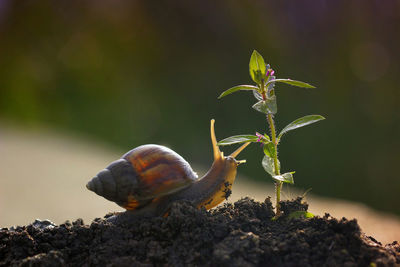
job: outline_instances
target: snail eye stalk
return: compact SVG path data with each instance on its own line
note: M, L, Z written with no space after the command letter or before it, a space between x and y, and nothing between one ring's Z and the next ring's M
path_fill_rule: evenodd
M243 150L250 144L250 142L246 142L248 143L245 143L231 154L230 156L234 158Z
M214 161L218 160L222 158L223 158L223 153L221 153L217 144L217 140L216 138L214 125L215 121L213 118L210 123L210 131L212 144L214 156Z
M238 160L236 161L237 165L239 165L247 162L246 161L246 160Z

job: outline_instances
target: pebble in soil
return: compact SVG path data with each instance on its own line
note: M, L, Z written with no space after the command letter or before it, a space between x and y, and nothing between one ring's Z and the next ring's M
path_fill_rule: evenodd
M69 265L150 266L154 265L181 266L191 265L198 266L324 266L396 266L400 264L400 246L397 242L384 246L371 237L367 237L361 232L356 220L334 219L327 214L323 217L316 217L309 219L288 219L287 215L294 211L306 211L308 206L299 198L295 200L282 202L283 215L277 220L272 220L275 214L269 197L262 204L246 197L232 204L226 204L210 211L194 208L190 203L182 202L174 203L168 217L142 218L127 224L116 225L104 219L97 218L89 225L85 225L81 219L55 226L52 222L38 220L28 226L0 229L0 266L56 266Z

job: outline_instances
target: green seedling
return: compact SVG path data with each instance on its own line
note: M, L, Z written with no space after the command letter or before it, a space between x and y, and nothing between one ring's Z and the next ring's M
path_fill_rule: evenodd
M313 216L315 215L311 213L306 211L295 211L291 213L290 213L288 217L290 219L298 219L302 218L307 219L315 217Z
M265 171L272 177L275 182L276 194L276 215L280 216L280 205L279 205L282 187L283 183L294 184L293 174L296 173L293 171L281 173L281 166L278 157L278 145L283 135L290 131L317 122L326 118L319 115L308 115L295 120L282 129L277 136L276 128L274 121L274 117L277 112L277 98L275 92L275 87L276 83L282 83L305 88L316 88L313 86L304 82L288 79L277 79L275 76L275 70L271 69L269 64L266 64L263 58L258 52L254 50L251 56L249 66L250 76L256 85L241 85L233 87L223 92L218 98L221 98L236 92L244 90L252 92L257 101L252 108L261 113L265 114L267 123L270 130L270 135L257 133L254 135L238 135L229 137L217 143L220 146L229 145L248 142L261 143L264 154L262 161L262 165Z

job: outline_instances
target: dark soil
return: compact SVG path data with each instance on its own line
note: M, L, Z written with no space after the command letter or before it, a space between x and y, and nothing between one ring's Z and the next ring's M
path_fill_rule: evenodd
M283 216L277 220L271 220L274 215L272 204L268 198L263 204L246 198L232 204L227 204L211 211L198 210L187 203L175 203L167 218L157 217L137 220L131 225L115 225L104 219L96 219L89 225L85 225L80 218L72 223L67 222L57 226L48 221L37 221L27 226L0 230L0 266L60 266L64 265L77 266L154 266L276 266L400 266L400 246L397 242L383 246L373 238L365 236L360 230L356 220L334 219L327 214L323 217L289 219L285 215L298 210L307 210L307 204L301 203L301 199L288 202L282 202Z

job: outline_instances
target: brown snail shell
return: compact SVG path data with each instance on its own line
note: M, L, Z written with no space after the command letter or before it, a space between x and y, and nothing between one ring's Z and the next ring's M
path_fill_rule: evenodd
M128 152L120 159L111 163L108 167L103 170L87 184L87 188L95 193L108 199L129 210L140 208L156 197L159 197L173 193L186 187L198 179L197 175L186 160L174 151L166 147L152 144L137 147Z

